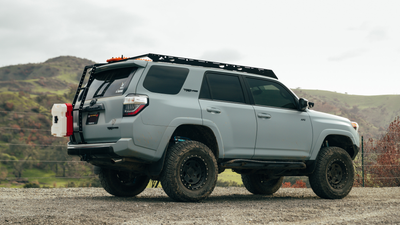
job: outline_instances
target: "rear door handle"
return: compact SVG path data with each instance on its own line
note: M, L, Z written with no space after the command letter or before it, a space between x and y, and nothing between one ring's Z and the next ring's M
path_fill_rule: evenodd
M205 109L208 111L206 112L209 112L213 114L217 114L221 113L221 110L220 110L216 108L213 107Z
M260 118L265 119L270 119L271 117L271 115L267 113L259 113L256 115Z

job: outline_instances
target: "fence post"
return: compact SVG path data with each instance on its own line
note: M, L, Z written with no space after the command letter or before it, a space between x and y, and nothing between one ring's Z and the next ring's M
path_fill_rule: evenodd
M365 187L364 174L364 146L363 135L362 137L361 149L362 159L362 187Z

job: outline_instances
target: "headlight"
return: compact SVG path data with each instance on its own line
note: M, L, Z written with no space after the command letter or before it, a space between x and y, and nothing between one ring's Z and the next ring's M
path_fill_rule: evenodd
M359 126L357 122L351 122L351 123L353 127L356 131L357 133L359 129Z

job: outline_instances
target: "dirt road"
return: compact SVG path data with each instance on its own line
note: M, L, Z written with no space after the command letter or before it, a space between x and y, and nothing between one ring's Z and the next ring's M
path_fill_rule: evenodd
M353 188L349 196L340 200L327 200L319 198L309 189L297 189L287 188L281 189L272 196L260 196L252 195L243 188L227 188L217 187L211 196L201 203L188 203L174 202L166 196L161 188L153 189L147 189L141 194L135 198L119 198L109 195L101 188L68 188L46 189L18 189L0 188L0 224L144 224L400 224L400 187L394 188Z

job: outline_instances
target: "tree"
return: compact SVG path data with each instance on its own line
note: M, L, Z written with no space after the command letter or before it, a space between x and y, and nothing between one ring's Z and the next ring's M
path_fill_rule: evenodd
M14 170L13 173L17 178L21 178L23 170L32 166L32 160L36 160L37 156L38 156L38 152L36 148L32 143L25 145L16 140L13 140L10 144L7 153L12 156L15 156L18 160L13 161L13 166Z
M370 170L371 175L375 184L379 186L400 186L400 120L398 116L389 126L386 133L377 141L372 150L377 153L377 157L375 163L371 165Z
M2 179L3 180L7 178L8 171L6 167L3 167L0 163L0 183Z

